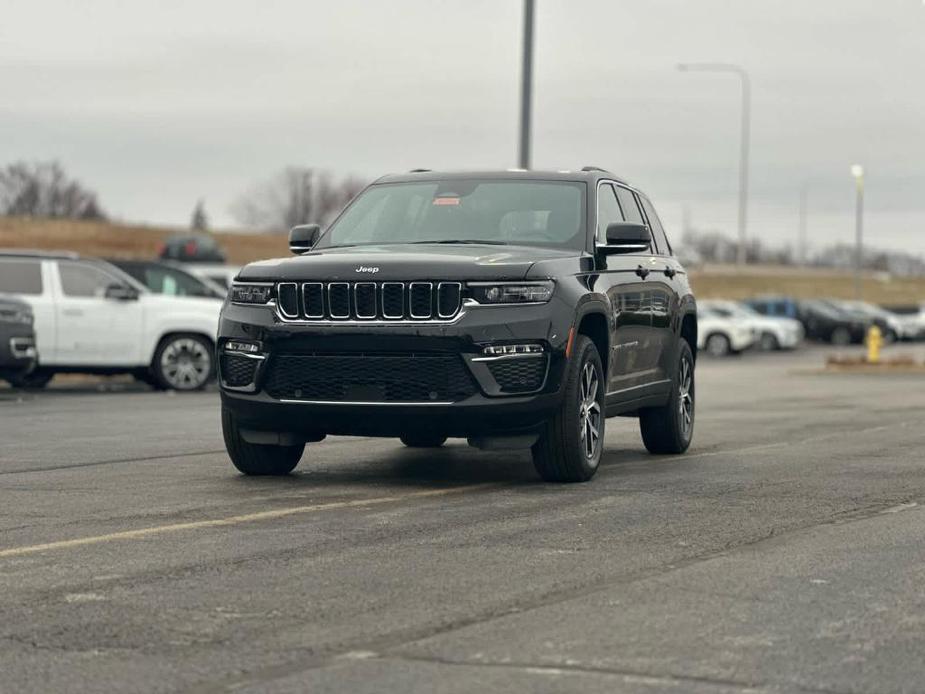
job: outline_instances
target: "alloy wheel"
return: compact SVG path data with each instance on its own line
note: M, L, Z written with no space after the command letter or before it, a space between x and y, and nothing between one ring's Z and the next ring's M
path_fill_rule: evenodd
M580 384L579 423L580 438L584 455L588 460L594 461L601 442L602 409L599 401L600 381L593 363L589 361L584 366L582 370Z
M685 357L681 359L679 374L679 397L678 402L679 412L678 412L681 431L686 440L691 434L693 426L694 408L694 381L693 370L691 362Z
M201 342L190 338L180 338L169 343L164 349L161 355L160 366L163 377L169 386L177 390L193 390L202 386L209 378L212 366L211 354Z

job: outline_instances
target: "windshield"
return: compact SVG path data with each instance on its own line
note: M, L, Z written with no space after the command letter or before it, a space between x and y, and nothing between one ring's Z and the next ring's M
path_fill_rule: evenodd
M416 183L382 184L370 187L356 199L320 240L316 248L344 246L410 243L478 243L547 246L583 250L586 244L584 218L585 184L565 181L451 179Z

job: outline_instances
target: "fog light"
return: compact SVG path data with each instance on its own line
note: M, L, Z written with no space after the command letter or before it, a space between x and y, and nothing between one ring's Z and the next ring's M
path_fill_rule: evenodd
M257 353L260 351L260 344L255 342L237 341L232 340L225 343L225 351L232 352Z
M522 354L539 354L544 352L544 347L539 344L529 343L525 344L491 345L484 347L483 354L487 356L521 355Z

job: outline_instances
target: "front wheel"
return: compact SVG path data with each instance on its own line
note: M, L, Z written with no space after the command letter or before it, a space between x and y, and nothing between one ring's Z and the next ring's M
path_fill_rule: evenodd
M532 448L533 463L538 473L544 480L551 482L582 482L591 479L597 471L602 454L605 422L604 407L604 377L600 357L594 343L587 336L579 335L574 339L574 354L567 364L564 399L557 413L546 423L539 439Z
M640 429L644 444L650 453L659 454L679 454L686 451L692 441L695 413L695 393L694 360L689 344L683 339L680 344L680 352L675 374L672 380L671 393L668 402L664 406L640 410Z
M11 375L5 378L13 387L28 390L40 390L45 388L54 376L54 372L45 370L37 367L36 369L28 373L22 373L15 375Z
M709 336L706 341L705 346L707 353L714 357L723 357L728 355L731 351L731 346L730 341L727 336L721 333L714 333Z
M244 440L240 433L233 415L230 411L222 409L222 426L225 445L232 462L239 471L250 476L280 476L289 474L298 464L304 452L304 443L293 446L251 444Z
M772 333L768 332L763 332L760 338L759 346L762 351L776 351L780 349L780 345L776 336Z

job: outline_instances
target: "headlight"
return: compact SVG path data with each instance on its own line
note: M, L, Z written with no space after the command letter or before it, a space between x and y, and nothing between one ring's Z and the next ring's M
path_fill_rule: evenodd
M518 283L472 283L468 284L473 299L480 304L495 304L542 303L549 301L554 289L554 281L541 281L540 282Z
M33 315L28 312L16 309L0 309L0 322L32 325L34 321Z
M230 292L230 300L235 303L256 304L266 304L271 297L273 288L271 284L242 284L236 283L232 285Z

